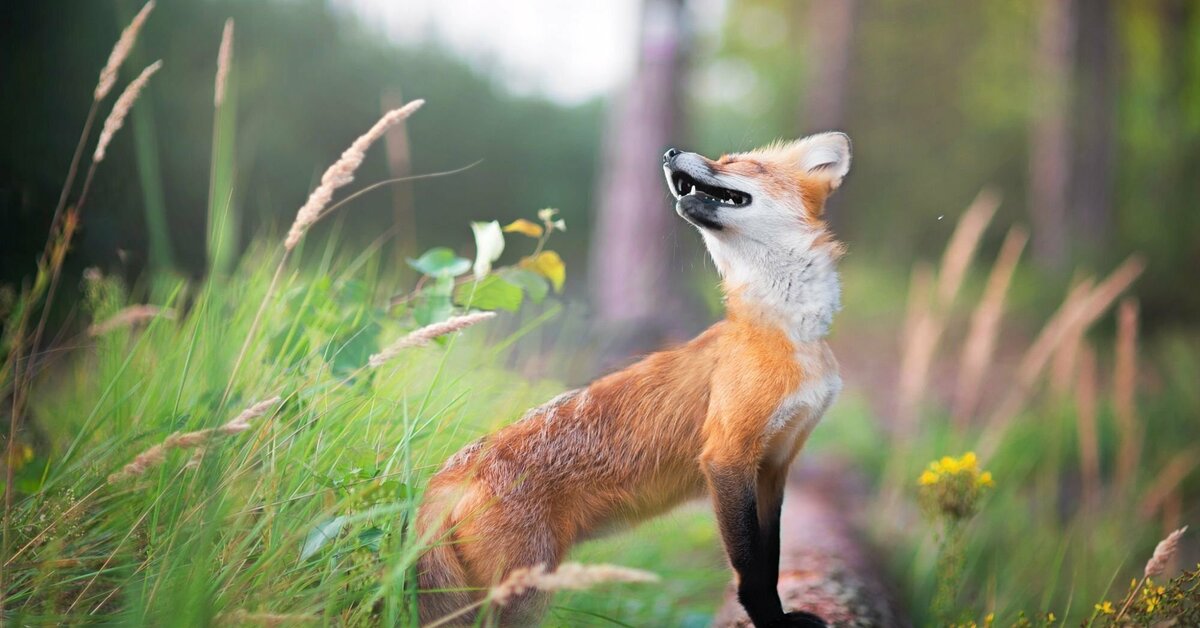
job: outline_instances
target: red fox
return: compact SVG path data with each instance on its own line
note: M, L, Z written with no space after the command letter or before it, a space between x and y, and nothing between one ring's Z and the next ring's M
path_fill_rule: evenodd
M850 141L843 133L824 133L714 160L672 148L664 155L663 168L679 214L698 229L722 277L728 316L686 344L658 353L529 411L522 419L461 449L430 481L416 524L420 538L434 544L418 561L420 620L427 624L478 601L513 569L541 564L554 568L574 544L665 512L684 501L710 492L727 555L735 574L738 599L756 626L824 626L822 619L801 611L785 612L777 592L781 503L788 467L841 387L837 364L824 340L841 300L836 263L844 250L822 222L826 198L840 185L850 166ZM535 590L500 607L458 617L465 624L536 625L547 608L548 595Z

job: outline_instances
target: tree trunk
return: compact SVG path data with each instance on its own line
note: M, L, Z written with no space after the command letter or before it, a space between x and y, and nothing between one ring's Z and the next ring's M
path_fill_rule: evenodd
M412 185L409 181L391 184L393 212L393 228L395 232L395 267L403 270L408 268L404 259L417 256L415 211ZM406 122L402 121L387 131L384 137L389 174L391 178L411 177L411 154ZM384 113L403 106L405 102L399 88L393 88L384 92L381 98L381 108Z
M1071 81L1073 29L1071 20L1074 0L1041 0L1038 21L1038 42L1034 57L1034 113L1030 142L1030 158L1029 209L1033 226L1033 252L1035 260L1045 268L1060 270L1065 266L1069 252L1067 238L1068 189L1071 178L1070 138L1067 109Z
M1116 93L1114 48L1116 41L1113 0L1088 0L1077 4L1077 70L1078 90L1076 98L1077 120L1074 178L1070 210L1072 221L1087 244L1094 249L1103 246L1110 230L1115 149L1115 101Z
M853 502L861 503L863 490L846 486L846 474L827 468L822 474L811 471L793 474L786 491L782 519L779 592L785 610L802 610L817 614L833 626L871 626L902 627L911 625L896 600L893 588L885 581L884 571L867 542L857 533L853 520ZM727 592L725 602L713 622L714 628L745 628L751 625L731 586Z
M626 354L650 348L668 335L682 309L678 277L667 277L679 221L669 204L661 166L662 153L679 137L682 83L687 35L684 0L645 0L643 7L639 65L633 81L619 100L610 119L599 182L594 241L590 262L592 297L596 319L604 333L614 335L624 346L613 352Z
M853 37L857 12L857 0L815 0L809 3L806 17L808 38L807 57L809 64L800 128L806 133L841 129L844 125Z

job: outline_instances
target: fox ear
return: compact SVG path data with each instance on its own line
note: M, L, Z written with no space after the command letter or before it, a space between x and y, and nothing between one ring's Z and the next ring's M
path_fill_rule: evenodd
M837 189L850 168L851 158L851 144L848 136L840 132L826 132L806 137L796 142L798 166L809 175L827 179L831 189Z

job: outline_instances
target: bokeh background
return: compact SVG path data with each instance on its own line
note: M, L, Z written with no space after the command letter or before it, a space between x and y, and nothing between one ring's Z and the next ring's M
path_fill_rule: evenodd
M995 251L1008 224L1024 223L1032 230L1032 258L1055 296L1079 268L1105 269L1134 251L1153 252L1138 291L1145 319L1157 325L1189 325L1200 311L1200 295L1191 286L1200 254L1200 4L1184 0L926 2L914 0L793 1L621 0L594 3L352 0L162 1L132 63L162 58L166 69L150 86L97 183L82 237L69 259L76 272L89 264L133 274L154 266L196 276L205 272L204 231L211 140L213 63L225 16L237 21L235 210L243 245L266 225L286 225L325 166L387 106L420 96L431 103L408 127L406 159L373 154L358 179L371 182L401 171L426 174L479 163L465 173L381 191L356 202L341 234L366 241L394 224L400 248L438 241L470 247L467 219L528 217L537 207L560 207L571 228L560 247L576 277L569 290L603 320L664 326L693 318L689 276L705 272L695 238L674 217L656 163L665 146L678 146L715 155L818 130L843 129L855 140L854 172L832 209L832 221L857 261L906 270L914 259L935 257L963 208L986 186L1004 199L984 249ZM138 6L128 0L7 2L0 36L5 138L0 148L3 283L17 283L31 274L86 109L87 91L114 38ZM630 238L646 246L621 247Z

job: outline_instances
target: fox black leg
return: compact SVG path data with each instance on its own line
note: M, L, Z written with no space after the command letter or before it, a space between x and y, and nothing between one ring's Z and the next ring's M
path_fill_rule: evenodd
M756 473L710 465L706 470L713 496L718 523L731 564L737 575L737 596L754 625L760 628L794 626L817 627L827 625L816 616L802 612L784 613L777 591L779 559L779 524L782 501L782 482L778 487L761 485Z

